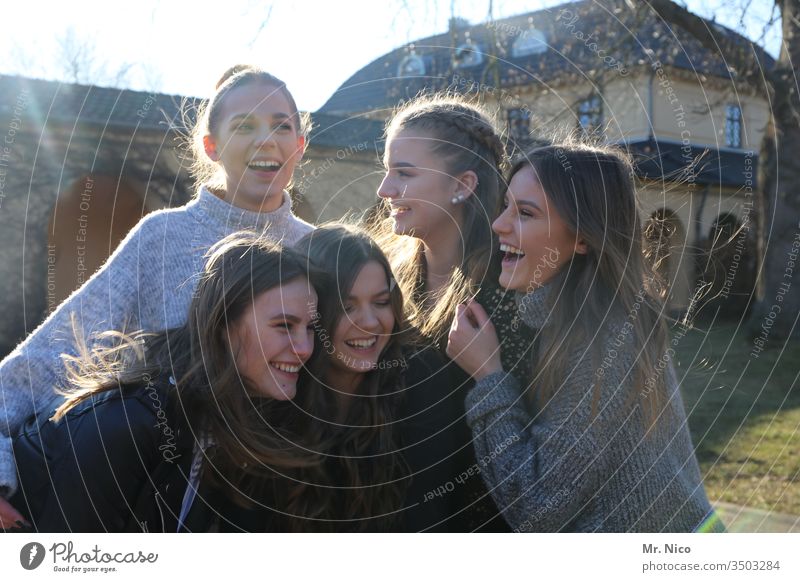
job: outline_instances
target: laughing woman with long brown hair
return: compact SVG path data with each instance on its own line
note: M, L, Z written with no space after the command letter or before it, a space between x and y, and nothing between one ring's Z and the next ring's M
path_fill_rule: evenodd
M4 498L13 494L17 487L11 438L31 414L38 412L49 415L61 399L52 389L62 384L65 376L62 354L77 356L79 347L72 341L74 325L92 348L96 333L108 329L157 331L183 325L203 266L205 252L222 238L240 230L254 230L273 240L291 244L314 228L291 213L292 200L288 192L295 167L302 157L310 124L306 115L299 113L295 101L284 82L257 67L237 66L230 68L218 82L213 97L199 109L191 134L192 171L197 180L197 196L185 206L153 212L142 219L97 272L67 299L41 325L0 362L0 486L0 527L13 527L20 514Z
M493 459L482 475L507 521L517 531L686 531L723 529L706 497L668 347L668 331L661 303L654 292L644 259L632 164L615 149L566 144L531 150L513 166L503 212L494 223L503 256L500 284L516 293L521 325L535 332L533 374L528 386L504 371L497 334L482 307L474 301L459 305L449 336L448 354L477 381L465 400L477 453Z
M319 464L319 459L300 444L302 437L284 419L298 388L299 370L313 352L313 319L318 295L309 280L310 272L302 256L256 237L236 234L214 245L190 306L187 322L178 328L133 336L114 335L120 340L115 347L97 347L70 358L67 399L52 418L33 416L13 440L20 486L12 501L38 531L104 532L240 530L236 516L253 514L253 507L274 490L297 486L280 475ZM270 531L270 521L251 522L255 531Z
M305 498L307 523L293 522L304 529L334 531L426 531L455 529L450 520L456 512L455 496L433 498L429 493L457 476L457 420L464 413L460 403L449 398L450 376L438 351L419 345L404 315L404 299L385 255L370 235L353 226L339 224L320 227L300 240L297 247L318 268L329 274L336 285L320 296L320 317L315 328L321 345L308 364L313 380L294 402L302 413L298 423L309 436L317 438L316 450L327 451L325 463L308 471L309 478L301 493Z

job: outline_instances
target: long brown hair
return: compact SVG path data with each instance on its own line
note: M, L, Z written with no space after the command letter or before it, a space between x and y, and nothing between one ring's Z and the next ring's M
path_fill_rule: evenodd
M664 381L658 365L666 350L668 332L663 310L663 296L644 253L642 232L632 162L626 153L612 146L593 146L572 141L537 148L524 153L513 163L509 178L525 167L532 167L549 201L567 225L589 248L586 254L575 254L550 281L548 324L541 330L532 385L535 398L549 399L569 374L569 358L589 346L595 370L601 370L602 350L609 348L598 344L604 338L597 332L615 321L628 327L635 361L630 372L647 420L653 421L663 408L665 396ZM593 402L596 408L602 378L598 376Z
M482 107L456 95L439 94L419 97L405 104L396 111L386 130L387 140L404 130L423 131L431 135L431 153L443 160L450 175L457 175L470 170L476 173L478 182L474 192L464 203L464 221L461 227L464 260L456 268L448 284L433 298L426 297L426 266L422 241L408 236L394 235L385 202L383 213L368 226L390 259L395 276L407 299L411 321L421 334L443 347L452 319L454 306L472 297L484 281L497 281L498 272L492 260L496 250L496 241L490 225L500 209L502 176L506 161L504 144L489 114Z
M312 466L320 462L319 456L298 445L300 438L284 420L288 403L252 396L256 391L248 389L247 380L241 377L228 337L228 327L238 320L261 293L299 279L309 281L309 277L319 286L319 275L298 253L252 234L236 233L221 240L209 250L208 259L190 305L187 322L181 327L154 333L109 333L120 341L114 346L100 345L90 352L82 341L79 356L67 358L67 379L71 388L66 401L56 412L54 419L58 420L79 403L103 391L129 389L155 378L173 377L176 387L169 397L175 399L176 421L197 437L207 435L215 445L202 472L202 481L224 490L240 505L247 506L263 487L265 481L275 480L275 468L293 469Z
M374 240L363 231L351 225L334 224L323 226L308 234L296 246L316 267L325 271L332 280L331 289L320 294L320 315L317 331L318 340L331 342L339 321L346 316L344 309L346 298L363 267L374 260L383 268L390 291L390 304L395 320L391 338L379 357L377 368L365 373L342 425L337 419L339 389L328 384L328 371L336 354L325 348L316 351L307 365L312 377L309 388L294 401L312 421L320 449L330 451L331 455L318 475L321 485L331 485L335 478L339 483L339 490L309 487L305 495L309 506L316 503L316 510L307 512L317 519L316 529L351 530L384 530L392 527L392 513L400 509L406 485L407 467L398 452L397 438L393 420L403 395L404 345L408 343L410 330L404 317L403 296L399 287L395 284L389 262ZM341 522L343 517L351 519L351 523Z

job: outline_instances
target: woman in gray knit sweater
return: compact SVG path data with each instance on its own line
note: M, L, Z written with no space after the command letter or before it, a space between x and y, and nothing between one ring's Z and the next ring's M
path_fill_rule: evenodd
M674 355L653 278L646 271L631 162L617 150L565 143L531 150L513 166L503 214L493 223L504 256L500 285L517 292L518 326L535 330L533 373L526 387L502 369L498 337L483 308L475 300L458 306L449 337L448 354L477 382L466 398L467 418L472 430L482 476L509 524L516 531L599 531L614 532L719 531L723 528L707 500L687 425L687 421L670 356Z
M217 85L217 91L201 111L193 133L195 154L194 175L201 186L196 198L183 207L151 213L136 225L99 271L65 301L0 364L0 528L11 527L23 517L5 500L15 492L17 482L11 439L24 421L36 411L53 412L54 388L65 387L65 369L60 355L77 356L75 333L91 340L93 335L110 329L155 331L183 326L209 248L227 235L240 230L253 230L272 240L293 244L314 228L293 215L287 187L304 150L309 121L298 112L295 101L282 81L254 67L237 66L227 70Z

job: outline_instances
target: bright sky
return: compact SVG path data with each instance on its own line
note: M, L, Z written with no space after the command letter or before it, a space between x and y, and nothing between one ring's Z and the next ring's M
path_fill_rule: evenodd
M489 0L278 0L272 3L256 0L230 0L207 2L148 0L113 2L106 0L79 0L72 2L10 2L3 6L4 33L0 36L0 73L17 74L50 79L67 80L57 41L71 27L76 44L89 48L105 86L125 62L132 66L122 87L207 97L220 74L235 62L257 63L286 82L302 110L316 111L351 74L381 55L414 40L446 31L449 17L454 14L475 24L487 20ZM493 0L495 19L561 4L560 0ZM757 39L774 1L755 0L748 14L746 35ZM727 0L688 0L689 8L707 17ZM741 31L736 10L717 10L717 21ZM778 40L775 33L768 39L767 49L776 56Z

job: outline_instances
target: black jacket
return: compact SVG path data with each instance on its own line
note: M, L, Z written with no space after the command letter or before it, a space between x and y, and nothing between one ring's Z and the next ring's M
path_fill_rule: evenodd
M465 452L471 451L471 445L464 446L463 397L454 385L451 368L435 348L427 347L406 358L405 388L403 402L396 420L403 454L410 471L410 482L401 519L401 530L409 532L429 531L434 532L466 530L458 516L459 495L455 490L456 479L463 469Z
M43 415L29 419L13 442L20 488L9 501L41 532L128 532L143 531L176 532L192 460L195 437L181 424L172 388L165 377L134 386L102 392L74 407L57 423ZM396 419L403 455L411 473L410 485L396 528L402 531L465 531L473 528L463 522L463 489L470 489L477 477L464 488L456 478L474 462L470 435L464 431L463 396L452 380L452 363L447 366L436 350L428 348L406 357L404 402ZM181 531L272 531L269 506L245 511L233 505L225 495L200 488Z
M451 370L437 350L429 347L406 353L404 360L396 363L403 366L404 389L400 407L394 417L400 451L411 474L403 505L393 516L397 518L390 527L391 531L418 532L467 531L468 527L459 511L462 504L462 495L452 490L458 476L474 460L469 432L464 421L463 396L454 387ZM201 489L186 522L187 529L192 530L214 520L219 531L286 531L285 516L274 513L281 510L267 494L260 500L261 506L245 510L234 505L224 495ZM366 525L367 531L385 531L385 526L371 520ZM340 530L347 531L354 524L343 522ZM309 531L313 530L313 523L309 523Z
M18 492L9 500L41 532L127 532L144 531L177 532L180 508L186 488L194 441L188 433L176 426L177 415L169 396L172 392L166 378L136 386L102 392L77 405L57 423L42 416L30 418L15 439L13 445L19 480Z

